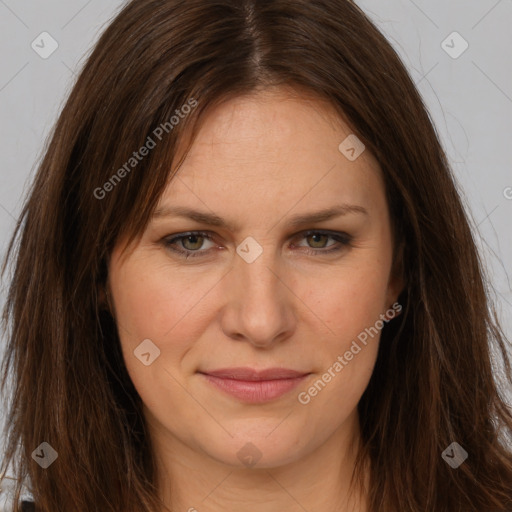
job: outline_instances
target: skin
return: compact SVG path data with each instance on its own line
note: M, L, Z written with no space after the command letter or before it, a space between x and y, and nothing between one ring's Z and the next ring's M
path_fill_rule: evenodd
M233 230L172 216L154 218L129 252L121 239L114 250L109 265L109 292L127 369L144 403L144 411L157 460L161 497L171 510L194 512L241 511L249 512L367 510L364 494L347 495L360 431L356 406L371 377L378 350L378 334L305 406L298 401L298 394L309 389L350 347L359 334L377 321L397 299L403 285L391 272L393 256L389 214L380 167L368 150L351 162L337 148L352 131L325 102L304 96L294 97L285 89L267 90L227 101L209 113L178 175L163 192L158 207L181 205L217 215L238 226ZM264 404L246 404L212 386L198 371L237 366L258 368L283 367L312 373L298 388ZM343 203L362 206L368 214L353 213L293 228L289 218ZM164 241L193 230L207 231L213 237L174 241L174 248L204 253L188 260L172 252ZM147 367L132 353L147 338L160 348L160 356ZM248 236L256 239L263 253L250 264L237 254L236 249ZM236 455L250 441L262 455L255 467L247 467ZM304 236L306 230L327 230L352 235L353 241L346 246L327 236ZM321 252L336 246L341 250L328 255Z

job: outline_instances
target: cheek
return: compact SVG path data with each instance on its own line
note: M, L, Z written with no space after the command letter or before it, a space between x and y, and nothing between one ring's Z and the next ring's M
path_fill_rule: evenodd
M342 423L354 410L370 380L378 353L379 342L383 324L379 316L385 312L386 282L385 276L375 272L360 273L355 271L345 274L344 278L333 280L328 288L321 291L317 288L310 290L310 299L316 304L315 308L323 322L330 329L320 328L325 334L317 353L321 355L322 366L314 380L310 382L299 397L299 402L323 417L325 428Z
M126 263L118 273L112 273L110 279L112 294L115 298L116 319L121 331L125 331L127 338L134 342L148 338L162 341L181 329L185 324L191 325L191 318L197 318L201 311L202 303L208 290L213 287L218 280L213 276L206 275L193 278L185 273L173 271L143 262Z
M122 267L112 268L109 277L111 294L114 299L115 313L124 361L130 378L146 406L153 411L162 410L162 398L171 394L176 402L186 401L187 397L174 377L179 375L175 367L193 344L194 332L187 329L196 324L191 320L197 318L197 309L193 309L204 293L188 285L178 272L171 272L143 259L125 262ZM161 352L150 365L145 366L133 353L144 340L150 339Z
M318 378L306 392L315 402L315 407L321 408L330 404L337 407L323 410L335 420L345 416L355 407L366 387L372 374L378 351L379 341L383 325L381 315L389 308L386 302L388 274L386 270L386 263L364 264L361 261L359 265L344 269L331 279L318 281L310 284L308 299L324 325L329 326L329 331L319 326L324 335L322 346L323 358L323 366Z
M167 396L170 392L177 401L188 400L181 387L173 378L178 376L182 370L181 365L188 352L192 350L211 318L213 293L208 294L209 289L213 292L219 281L219 276L206 274L192 278L190 274L173 270L141 259L127 262L120 268L113 268L110 277L110 285L115 304L116 321L118 328L123 356L128 373L137 390L146 404L158 406L158 397ZM133 353L145 339L151 340L160 350L160 356L147 367Z
M389 307L386 303L388 274L383 263L373 265L360 265L342 269L334 274L330 275L328 279L320 279L308 283L308 289L305 302L317 313L319 318L330 328L330 336L340 341L354 338L367 327L372 326Z

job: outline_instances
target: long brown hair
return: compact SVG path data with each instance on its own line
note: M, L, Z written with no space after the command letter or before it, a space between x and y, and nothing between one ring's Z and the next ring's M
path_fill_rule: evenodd
M28 485L41 512L75 511L159 510L154 457L146 430L141 401L126 371L114 319L102 305L101 292L107 281L107 262L116 241L126 233L133 242L143 231L165 185L180 165L170 165L186 133L196 134L205 115L216 103L263 88L279 86L327 100L379 161L383 173L395 237L395 260L407 284L399 299L404 308L402 315L384 327L374 374L359 404L362 439L357 475L364 460L370 460L369 511L505 511L512 501L511 413L495 381L490 349L494 346L506 376L501 385L512 388L512 373L505 339L488 296L490 291L449 165L424 104L399 57L379 31L352 1L338 0L132 0L121 11L101 37L87 61L58 120L10 244L2 274L16 255L4 318L9 341L3 363L2 391L11 382L3 471L12 463L18 483ZM44 470L30 456L45 441L57 451L58 459ZM441 455L455 441L469 453L466 461L454 470ZM146 157L131 161L134 152L150 142L155 144ZM170 120L189 105L194 105L178 122Z

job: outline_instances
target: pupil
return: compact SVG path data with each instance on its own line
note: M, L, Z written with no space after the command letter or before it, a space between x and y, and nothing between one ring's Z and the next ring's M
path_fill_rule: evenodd
M315 235L310 235L313 237L314 241L314 243L317 243L318 241L319 236L320 238L326 236L322 234L313 234Z
M189 235L186 240L186 241L191 242L192 245L197 244L197 239L202 237L196 235ZM195 239L195 243L194 241Z

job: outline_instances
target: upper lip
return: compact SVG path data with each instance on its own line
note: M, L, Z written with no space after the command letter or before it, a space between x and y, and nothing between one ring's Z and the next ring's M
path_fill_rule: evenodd
M200 372L211 376L222 378L229 378L234 380L253 381L275 380L296 378L304 376L309 373L283 368L271 368L260 370L247 367L236 367L234 368L226 368L215 370Z

